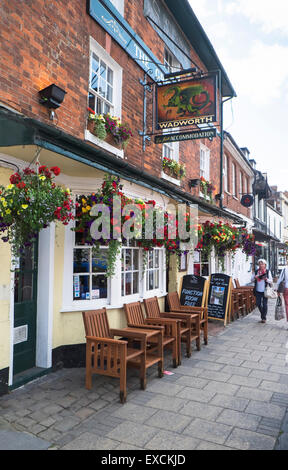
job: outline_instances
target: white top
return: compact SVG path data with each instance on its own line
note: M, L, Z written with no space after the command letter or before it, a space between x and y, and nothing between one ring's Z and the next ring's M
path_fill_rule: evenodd
M281 272L281 273L277 282L277 289L278 289L280 282L284 280L285 278L285 288L288 288L288 267L285 267Z
M264 292L265 290L265 280L261 280L256 282L256 292ZM268 282L271 286L273 283L273 281L272 276L270 270L268 270L268 274L266 282ZM253 274L251 281L255 281L255 274Z

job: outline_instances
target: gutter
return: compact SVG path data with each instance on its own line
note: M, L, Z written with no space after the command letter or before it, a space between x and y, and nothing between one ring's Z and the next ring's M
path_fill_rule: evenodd
M210 204L197 197L191 195L166 181L154 176L143 170L130 164L126 161L97 148L58 129L32 118L28 118L23 115L19 115L0 107L0 147L20 145L36 145L74 160L105 172L119 176L129 181L156 191L179 202L197 205L205 212L209 215L214 215L231 219L238 223L241 223L241 219L224 210ZM17 129L17 137L15 143L15 135Z

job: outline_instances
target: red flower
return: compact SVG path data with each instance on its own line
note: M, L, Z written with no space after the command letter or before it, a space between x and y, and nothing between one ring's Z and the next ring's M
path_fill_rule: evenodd
M50 171L52 171L56 177L57 176L61 173L61 172L60 168L56 166L52 167L51 166Z
M25 183L21 181L21 182L18 183L17 186L20 190L21 189L25 188L26 184Z
M39 174L40 174L44 173L47 168L45 165L41 165L43 166L40 166L38 170Z
M20 177L19 173L16 172L15 174L11 175L10 180L11 184L16 184L20 182L21 180L21 175Z

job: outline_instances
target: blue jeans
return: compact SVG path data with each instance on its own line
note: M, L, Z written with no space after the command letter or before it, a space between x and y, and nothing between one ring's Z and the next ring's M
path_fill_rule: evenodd
M266 320L267 315L268 299L264 296L264 292L257 292L256 290L256 304L261 314L261 320Z

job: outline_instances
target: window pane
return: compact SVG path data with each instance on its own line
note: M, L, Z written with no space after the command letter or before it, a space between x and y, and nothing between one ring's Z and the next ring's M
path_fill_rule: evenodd
M98 91L98 83L99 65L99 58L95 55L93 53L92 64L91 74L90 81L90 86L96 91Z
M107 280L106 276L102 275L93 275L92 278L92 285L91 298L92 300L101 298L107 298Z
M73 272L76 273L86 273L90 272L90 262L89 264L90 258L90 250L85 249L78 249L74 250L74 268Z
M133 252L133 270L138 270L139 268L139 250L132 250Z
M148 284L149 288L148 286L148 290L153 290L153 271L149 271L148 279L149 279Z
M106 94L107 92L106 87L107 89L107 85L106 81L101 78L100 81L99 94L105 98L106 98Z
M95 96L93 94L89 93L88 100L88 107L89 107L93 110L95 111Z
M155 258L155 268L159 268L159 250L154 250Z
M107 80L110 85L113 85L113 72L109 67L108 69Z
M159 287L159 270L155 270L157 271L154 271L154 289L158 289Z
M107 87L107 100L111 102L113 101L113 90L111 86L109 84Z
M132 273L127 273L125 276L125 295L131 295L132 293Z
M126 258L125 259L126 263L125 270L127 271L131 271L132 269L132 250L128 249L125 250L126 254Z
M138 272L137 272L133 274L133 294L138 293L139 291L139 276Z
M73 279L73 300L90 300L90 276L86 275L80 276L76 275Z
M97 272L98 273L106 272L107 270L107 259L108 253L107 255L107 250L103 249L100 253L96 253L92 251L92 272L95 273Z

